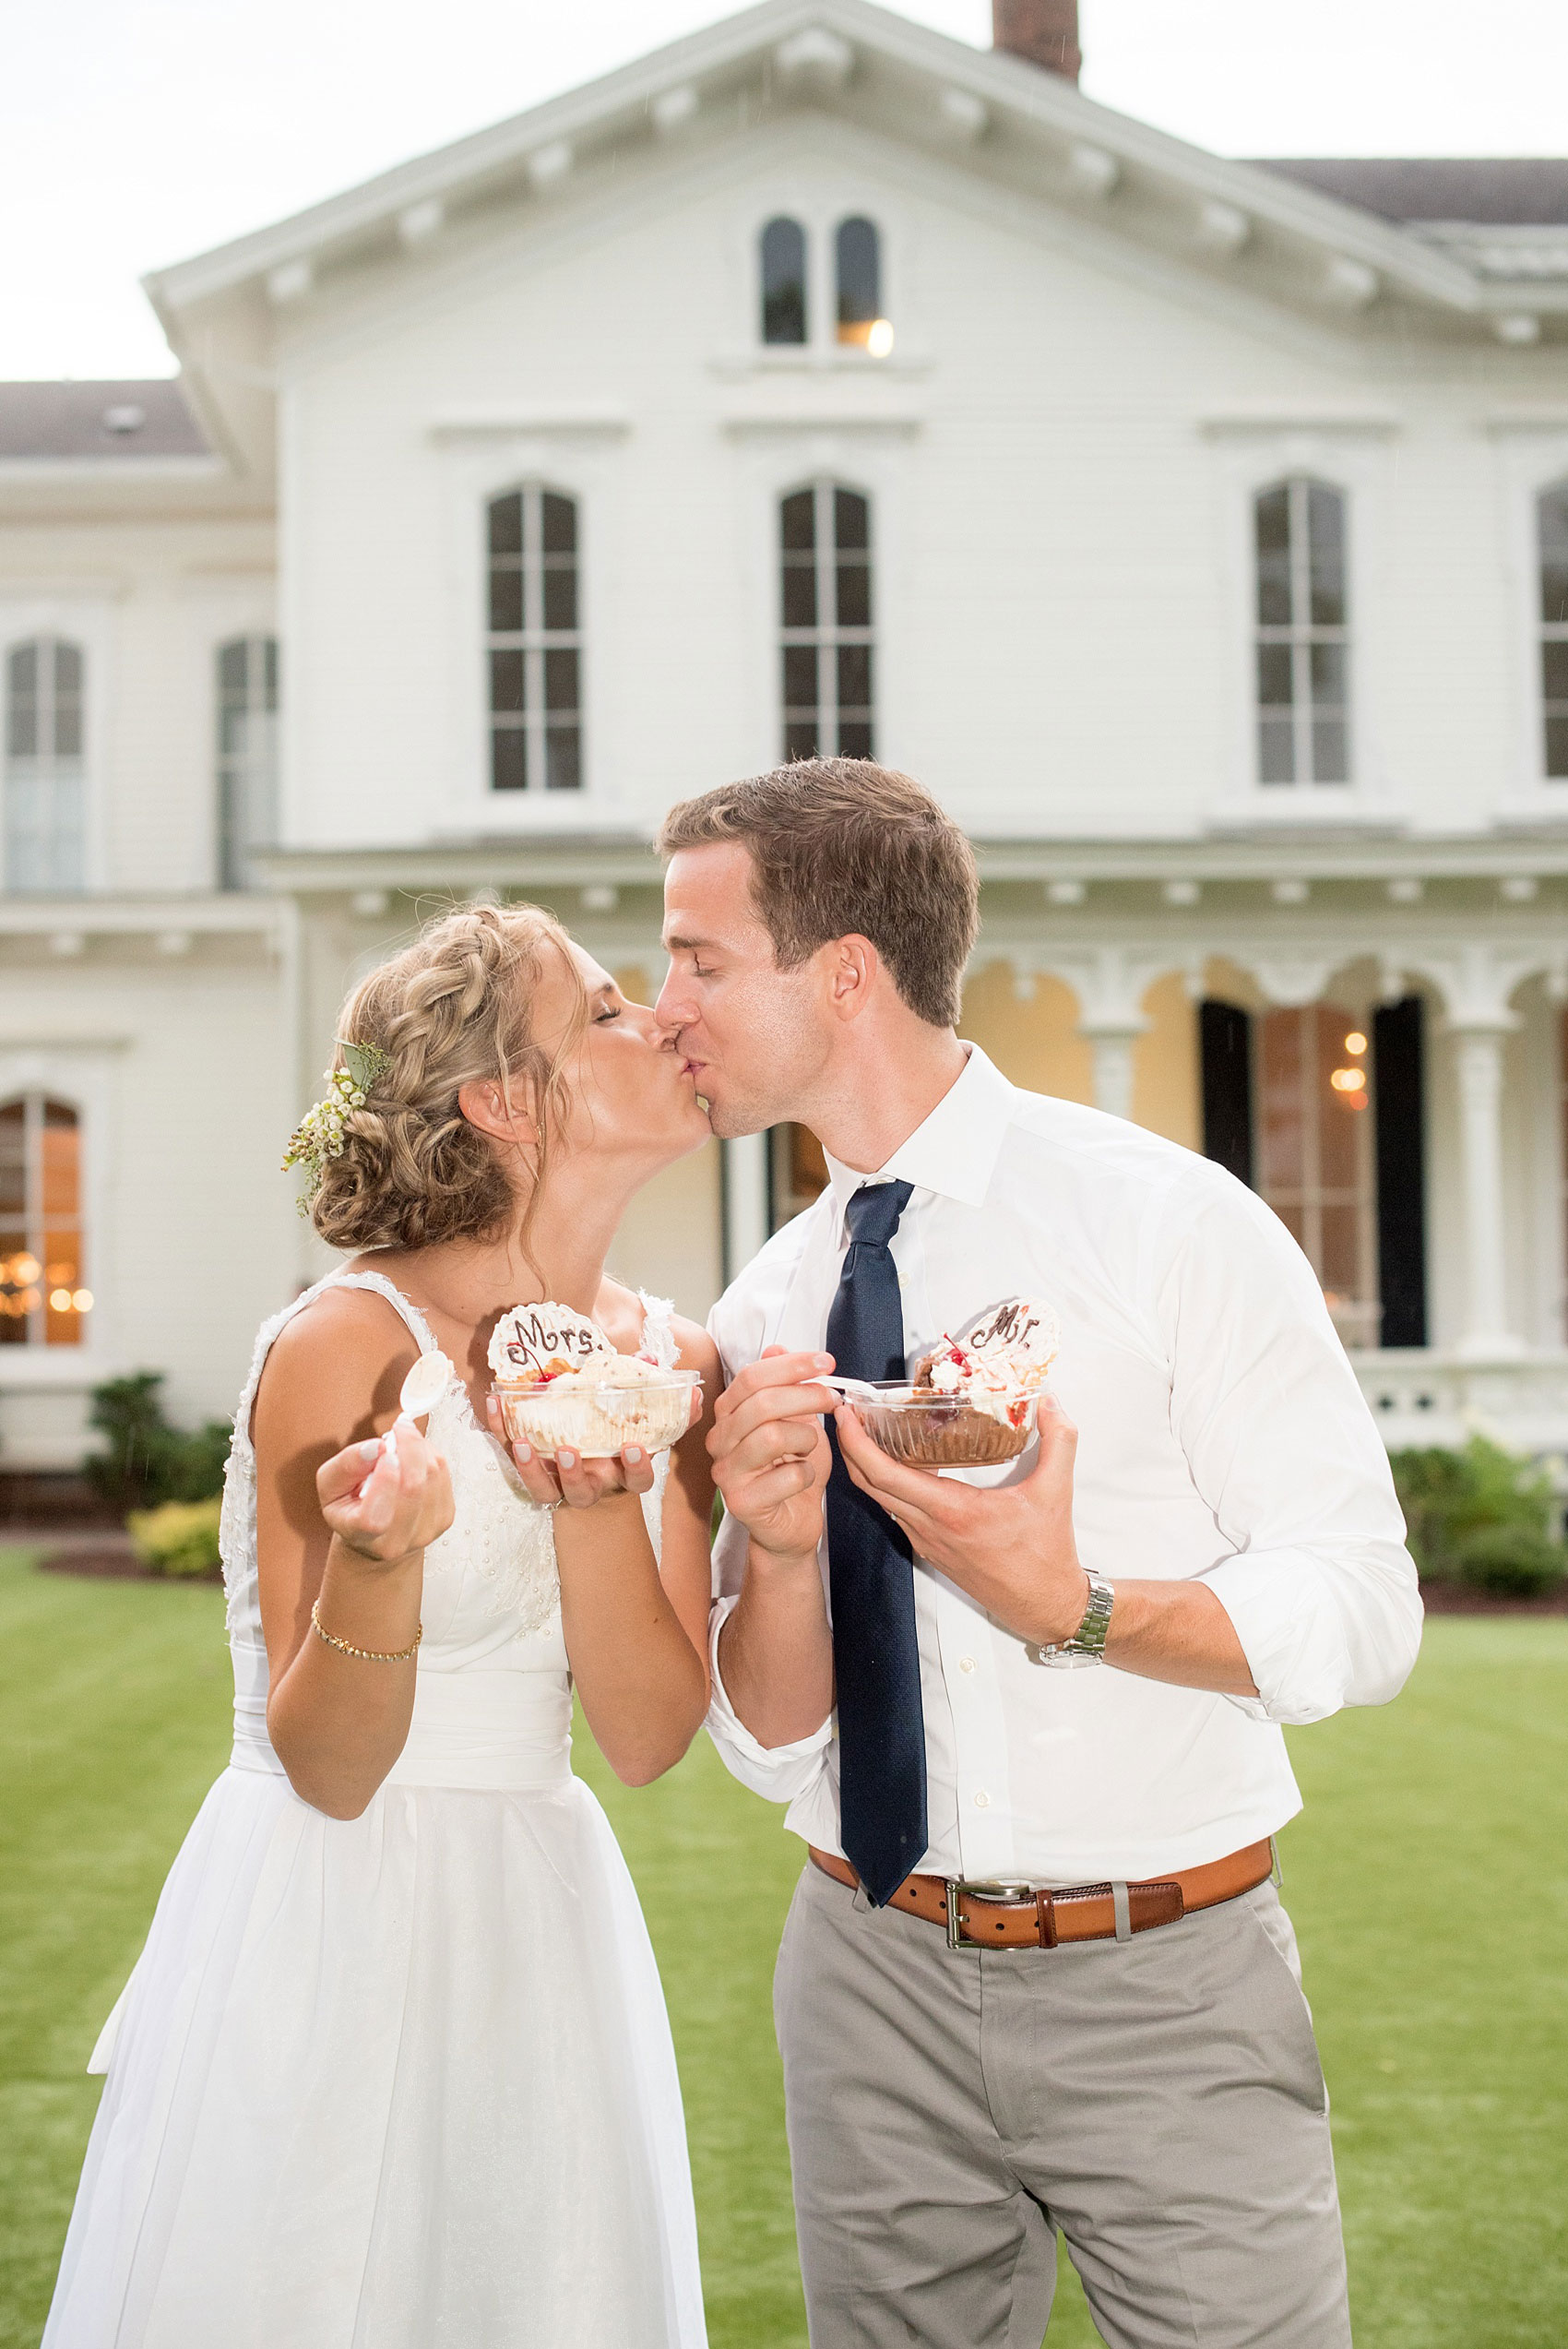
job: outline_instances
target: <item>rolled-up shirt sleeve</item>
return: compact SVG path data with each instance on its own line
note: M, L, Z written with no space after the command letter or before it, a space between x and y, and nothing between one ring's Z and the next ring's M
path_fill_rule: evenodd
M706 1727L726 1767L742 1784L769 1800L789 1805L809 1792L825 1772L832 1736L831 1717L807 1738L772 1748L763 1747L733 1711L724 1686L719 1660L719 1634L737 1600L732 1596L722 1596L715 1603L710 1622L711 1699Z
M726 1768L744 1785L770 1801L790 1805L807 1793L825 1773L833 1733L831 1715L810 1737L777 1747L764 1747L735 1713L724 1685L719 1661L719 1642L723 1626L736 1606L745 1569L747 1540L743 1526L725 1513L713 1547L713 1599L708 1628L711 1695L706 1727ZM725 1384L747 1362L756 1359L766 1341L762 1317L731 1294L720 1299L710 1316L708 1327L718 1347Z
M1399 1692L1419 1653L1422 1608L1385 1449L1304 1255L1273 1212L1241 1185L1208 1169L1168 1202L1158 1252L1165 1261L1158 1295L1161 1332L1172 1366L1171 1423L1229 1552L1202 1575L1231 1618L1259 1695L1229 1700L1260 1720L1296 1724L1325 1718L1345 1706L1383 1704Z

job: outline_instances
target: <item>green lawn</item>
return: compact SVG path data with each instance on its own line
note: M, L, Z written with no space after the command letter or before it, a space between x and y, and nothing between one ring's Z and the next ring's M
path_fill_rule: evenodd
M1568 1621L1435 1621L1416 1682L1393 1710L1348 1715L1292 1739L1310 1809L1284 1840L1286 1894L1299 1927L1331 2085L1360 2349L1559 2349L1568 2335L1568 2239L1563 2152L1568 2143L1568 2036L1562 1991L1568 1935ZM41 1577L17 1553L0 1554L0 2349L33 2349L97 2091L80 2068L137 1948L168 1861L227 1747L228 1669L217 1592ZM776 1816L729 1781L704 1740L682 1769L651 1791L621 1790L581 1743L578 1764L606 1802L636 1872L665 1974L685 2084L714 2349L804 2349L768 1997L773 1947L799 1861ZM1051 2349L1075 2349L1096 2339L1069 2272L1051 2331Z

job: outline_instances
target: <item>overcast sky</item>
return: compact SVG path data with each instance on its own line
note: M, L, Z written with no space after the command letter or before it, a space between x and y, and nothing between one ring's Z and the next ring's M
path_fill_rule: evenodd
M165 374L172 363L137 282L142 271L201 251L510 113L732 12L709 0L0 0L6 66L0 79L0 377ZM1568 149L1568 0L1081 0L1085 90L1099 101L1230 154L1549 154ZM902 13L965 41L990 42L990 0L903 0Z

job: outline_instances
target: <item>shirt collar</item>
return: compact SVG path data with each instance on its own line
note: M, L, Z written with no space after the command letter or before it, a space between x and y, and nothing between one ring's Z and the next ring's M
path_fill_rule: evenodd
M872 1175L849 1167L825 1152L832 1189L840 1221L852 1194L865 1183L896 1178L974 1208L983 1204L1012 1111L1014 1089L978 1045L970 1043L964 1069L926 1118Z

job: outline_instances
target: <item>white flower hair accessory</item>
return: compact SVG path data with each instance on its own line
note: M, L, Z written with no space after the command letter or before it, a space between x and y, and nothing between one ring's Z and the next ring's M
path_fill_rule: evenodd
M344 1064L323 1072L328 1088L324 1097L307 1112L291 1136L282 1163L283 1172L301 1164L308 1169L311 1180L300 1204L302 1213L325 1177L327 1160L343 1154L347 1118L354 1111L362 1107L391 1065L391 1055L376 1045L335 1038L335 1043Z

